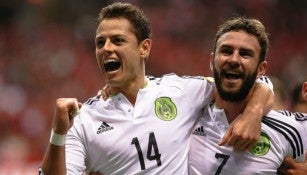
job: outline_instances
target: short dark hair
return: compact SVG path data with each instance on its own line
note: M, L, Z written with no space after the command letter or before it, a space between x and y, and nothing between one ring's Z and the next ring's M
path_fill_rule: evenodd
M101 21L105 19L116 18L124 18L128 20L129 20L133 27L134 33L138 41L139 42L140 42L146 39L151 38L151 26L149 21L142 10L136 6L133 5L128 3L123 3L117 2L119 3L114 3L103 8L101 10L98 16L97 21L97 25L99 25Z
M242 30L246 32L255 36L256 36L260 46L260 55L259 62L261 62L265 60L267 52L269 45L268 32L267 34L264 26L259 20L255 19L251 19L244 17L236 17L225 22L224 24L220 25L215 37L214 48L214 52L215 52L218 39L223 35L228 32L233 31L237 31Z

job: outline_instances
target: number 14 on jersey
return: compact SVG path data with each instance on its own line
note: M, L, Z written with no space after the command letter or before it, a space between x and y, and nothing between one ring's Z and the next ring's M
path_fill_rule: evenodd
M161 158L160 160L161 155L159 152L159 151L155 136L153 132L152 131L149 135L148 144L147 155L147 159L151 161L156 160L157 164L157 166L161 166ZM139 159L141 168L141 170L145 170L146 168L144 159L143 155L143 151L141 149L139 141L137 137L134 137L132 140L131 145L135 145L136 150L138 154ZM153 153L152 151L153 149Z

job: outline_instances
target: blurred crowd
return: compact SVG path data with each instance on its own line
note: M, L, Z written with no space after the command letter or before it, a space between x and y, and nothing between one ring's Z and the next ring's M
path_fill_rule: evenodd
M77 97L81 102L95 95L104 84L96 63L94 42L96 23L95 19L101 7L113 1L99 0L89 2L78 0L11 0L0 3L0 145L0 174L35 174L47 145L50 133L55 100L60 97ZM218 1L204 0L130 0L122 2L129 2L139 5L151 20L153 29L153 49L147 65L147 73L156 76L171 72L181 75L211 75L209 67L209 58L215 33L219 24L228 18L240 15L257 18L263 22L269 31L271 44L268 55L269 65L267 75L272 78L276 92L280 96L276 103L276 109L284 109L291 110L295 99L293 94L297 86L307 79L307 0L222 0Z

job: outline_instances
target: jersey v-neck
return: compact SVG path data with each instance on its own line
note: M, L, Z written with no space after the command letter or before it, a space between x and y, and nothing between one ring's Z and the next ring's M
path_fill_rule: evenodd
M142 105L142 101L144 103L143 99L142 97L146 90L144 90L148 87L149 81L148 77L147 79L146 77L145 83L143 88L138 91L135 104L133 106L131 103L122 93L119 93L115 95L112 95L109 99L109 104L113 106L115 108L124 112L126 117L131 118L135 118L142 117L137 113L135 113L135 109L138 109L139 107L137 106ZM141 110L142 108L142 107L140 108Z
M219 108L214 104L216 103L212 103L209 105L210 111L209 109L210 113L210 116L214 122L216 126L220 131L220 132L225 133L228 128L229 128L229 124L224 110L225 109Z

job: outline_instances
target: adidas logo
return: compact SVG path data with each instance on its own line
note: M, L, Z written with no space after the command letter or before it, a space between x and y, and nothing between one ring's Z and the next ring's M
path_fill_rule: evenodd
M100 133L114 129L114 128L109 125L105 122L102 122L102 123L98 129L97 132L97 134L101 134Z
M202 136L206 136L206 134L205 134L203 126L198 127L196 130L194 130L192 134Z

